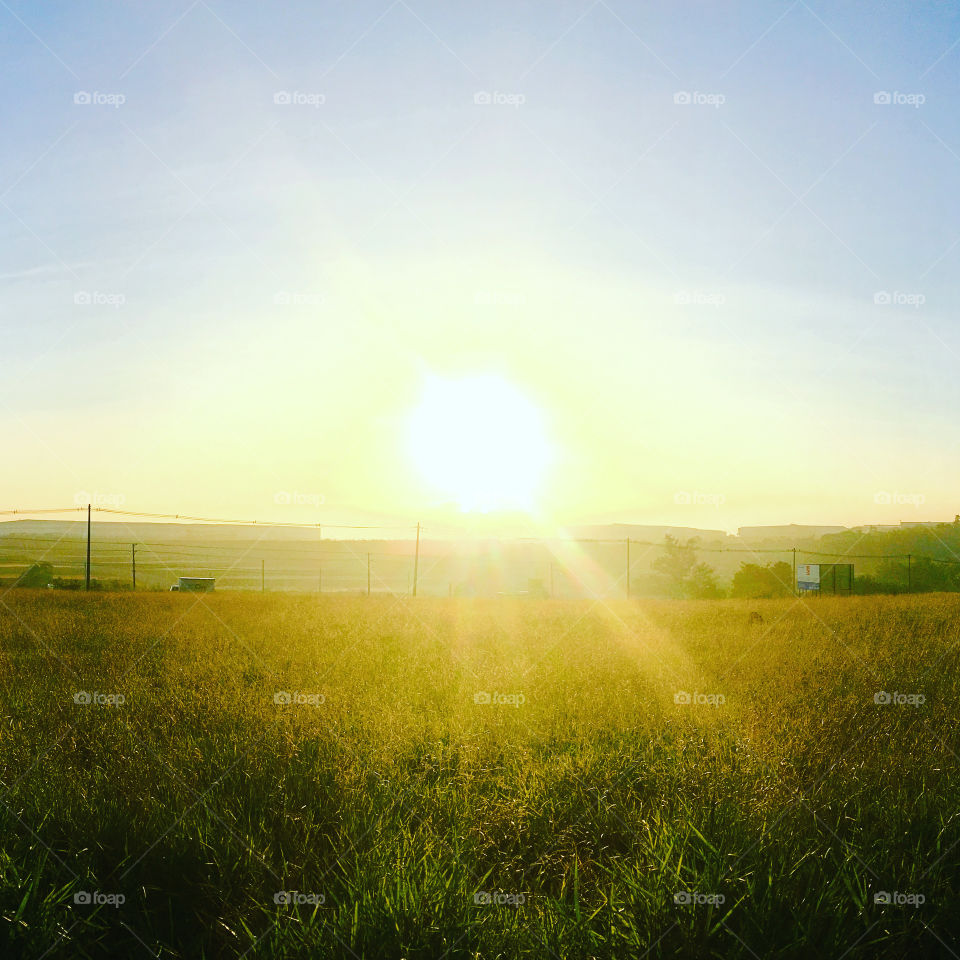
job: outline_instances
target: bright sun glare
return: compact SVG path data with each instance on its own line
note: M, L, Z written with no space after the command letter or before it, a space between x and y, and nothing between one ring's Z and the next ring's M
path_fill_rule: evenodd
M410 453L425 479L440 495L454 499L464 511L534 510L542 477L552 458L539 410L515 387L498 376L479 375L453 380L429 377L420 404L414 411L410 423Z

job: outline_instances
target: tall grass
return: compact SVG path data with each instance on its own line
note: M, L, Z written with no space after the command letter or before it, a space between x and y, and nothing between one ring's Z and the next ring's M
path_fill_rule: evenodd
M586 601L386 599L256 595L75 595L12 591L0 602L0 954L12 957L402 957L406 958L591 957L899 957L912 949L932 957L960 954L960 819L957 784L960 598L949 596L593 605ZM123 696L121 705L74 702L80 692ZM881 692L923 696L923 702L877 703ZM76 895L123 896L124 903L75 903ZM874 903L882 892L913 897L909 903Z

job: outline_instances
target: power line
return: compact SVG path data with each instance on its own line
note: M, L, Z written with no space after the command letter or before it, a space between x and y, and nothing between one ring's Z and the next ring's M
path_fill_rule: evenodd
M92 512L154 520L165 520L228 525L243 525L271 527L353 529L412 530L416 528L414 524L346 524L321 521L317 522L292 522L229 519L128 511L105 507L92 507ZM87 511L85 505L68 508L34 509L13 509L0 511L0 516L9 515L27 516L37 514L49 514Z
M245 548L244 552L250 552L248 541L197 543L150 541L137 540L138 545L174 552L196 550L208 554ZM354 560L359 558L333 554L318 555L309 550L319 542L303 541L292 541L288 544L272 542L256 546L256 552L270 551L287 555L300 554L306 559ZM548 546L553 543L607 544L622 547L625 539L575 538L548 538L506 538L504 542ZM86 538L61 538L11 534L0 534L0 545L16 543L47 543L71 545L85 545ZM840 559L861 559L865 560L906 559L909 554L867 554L835 553L806 548L796 547L799 554ZM736 548L695 546L695 552L741 554L788 554L795 548ZM109 541L101 540L94 547L99 552L110 550L126 554L130 542L112 537ZM960 560L924 556L913 553L912 557L939 563L960 564ZM664 542L630 539L630 545L667 548ZM379 558L409 559L405 554L384 552L370 554ZM325 541L326 547L341 543L345 545L355 541Z
M274 527L313 528L358 529L414 529L414 525L404 524L342 524L323 522L308 523L304 522L286 522L215 518L140 512L119 510L111 508L98 507L93 508L95 512L157 520L158 519L229 525L244 525Z

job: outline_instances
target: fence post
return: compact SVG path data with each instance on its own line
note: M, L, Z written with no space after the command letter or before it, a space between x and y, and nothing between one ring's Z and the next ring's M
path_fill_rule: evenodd
M417 597L418 570L419 558L420 530L420 523L417 524L414 571L413 580L412 596Z
M630 538L627 536L626 543L626 595L629 599L631 595L630 568Z

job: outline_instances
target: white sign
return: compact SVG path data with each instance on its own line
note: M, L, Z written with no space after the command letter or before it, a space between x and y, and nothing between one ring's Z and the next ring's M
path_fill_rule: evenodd
M797 585L799 590L819 590L820 586L820 564L800 564L797 568Z

